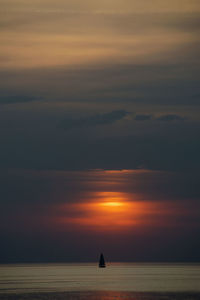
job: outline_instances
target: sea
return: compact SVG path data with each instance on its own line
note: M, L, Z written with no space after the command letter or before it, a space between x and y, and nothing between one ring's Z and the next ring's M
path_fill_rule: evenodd
M165 295L165 300L168 295L172 295L179 294L190 295L189 299L200 299L200 264L195 264L141 263L108 263L106 268L99 268L96 263L87 263L71 264L28 264L0 265L0 299L23 299L18 295L26 295L26 298L34 299L33 294L37 295L41 299L41 295L47 295L44 299L48 299L48 295L53 295L56 297L52 298L57 300L56 295L65 295L64 299L133 299L130 295ZM90 295L96 295L101 292L101 298L90 298ZM113 291L116 295L114 298L104 297L102 295L113 295ZM5 295L15 295L17 298L10 298ZM122 298L118 298L117 295L124 295ZM86 293L90 293L85 298ZM191 298L194 294L196 298ZM127 298L124 296L128 294ZM75 298L71 297L75 295Z

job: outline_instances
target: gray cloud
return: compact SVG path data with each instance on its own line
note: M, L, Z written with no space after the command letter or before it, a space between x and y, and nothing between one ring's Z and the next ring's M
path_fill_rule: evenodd
M97 114L89 117L76 119L66 119L62 121L61 126L65 129L67 130L75 128L80 128L91 127L95 126L102 125L112 124L122 119L128 114L129 114L127 111L123 110L115 110L117 111L108 112L110 113Z
M141 166L153 170L168 170L173 171L194 170L198 170L200 166L200 159L199 155L200 149L199 134L200 130L199 123L179 122L174 126L173 122L162 122L161 126L156 126L158 131L138 133L132 127L132 134L127 135L125 131L118 135L106 135L104 132L101 136L96 130L94 135L90 135L88 130L82 131L77 131L76 135L58 129L54 132L52 128L50 133L43 131L42 127L37 129L37 132L30 134L30 128L26 133L23 129L19 132L14 129L10 132L1 137L0 160L1 166L5 168L20 168L49 169L72 170L97 169L135 169ZM151 127L151 122L148 122L146 126Z
M134 118L135 121L152 121L150 120L163 121L167 122L176 121L182 121L186 120L186 117L183 117L177 114L165 114L158 117L154 116L156 115L142 114L136 114Z
M134 120L137 121L148 121L152 119L152 115L143 114L139 114L135 116Z
M167 122L174 121L182 121L186 120L186 118L176 114L166 114L168 115L163 115L155 119L158 121L163 121Z
M13 95L9 96L0 96L0 105L14 104L19 103L25 103L29 102L36 101L40 100L40 98L32 96L22 95Z
M43 68L24 70L10 70L6 72L0 72L0 88L7 91L11 90L18 95L29 94L43 96L53 102L61 101L67 103L72 102L93 103L102 103L103 106L112 103L120 102L134 104L142 103L156 105L199 105L199 84L196 78L199 78L199 69L195 60L195 56L198 60L198 56L193 52L200 48L194 45L188 51L188 55L184 54L184 62L165 62L157 64L141 65L134 65L134 64L114 66L108 64L98 65L94 68L80 69L55 68L41 69ZM175 74L174 78L170 74Z

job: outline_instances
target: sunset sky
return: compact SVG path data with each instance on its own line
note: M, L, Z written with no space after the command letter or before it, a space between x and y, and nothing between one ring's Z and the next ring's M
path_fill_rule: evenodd
M101 250L108 261L200 261L200 104L200 70L199 66L200 50L200 0L194 0L50 0L0 0L0 245L0 263L11 262L55 262L96 261Z

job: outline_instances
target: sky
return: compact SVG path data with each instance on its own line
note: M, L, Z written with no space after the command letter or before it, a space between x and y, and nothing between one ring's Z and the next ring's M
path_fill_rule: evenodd
M200 184L199 179L200 157L200 100L199 68L200 48L200 0L101 0L42 0L0 0L0 193L0 263L31 262L73 262L96 261L102 251L107 261L157 261L200 262Z

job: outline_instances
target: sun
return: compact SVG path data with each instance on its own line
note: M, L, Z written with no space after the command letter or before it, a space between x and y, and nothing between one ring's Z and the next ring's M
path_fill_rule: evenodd
M99 194L100 198L100 201L96 203L96 205L100 210L110 212L118 212L123 211L123 210L127 205L126 199L124 199L120 193L106 192L107 193L103 192Z
M63 212L66 211L68 215L59 220L65 224L70 224L78 227L85 228L93 230L108 231L116 231L127 230L139 225L143 220L142 216L147 208L148 205L146 203L135 201L131 195L127 193L115 192L98 192L94 194L94 198L90 201L87 202L67 204L67 206L62 209Z
M124 204L121 202L102 202L104 203L100 203L99 205L105 207L122 207Z

